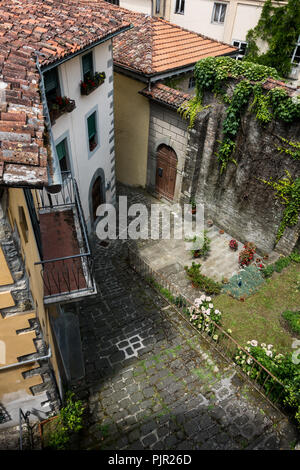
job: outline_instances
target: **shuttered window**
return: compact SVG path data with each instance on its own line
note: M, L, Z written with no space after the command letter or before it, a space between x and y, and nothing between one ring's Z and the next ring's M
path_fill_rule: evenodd
M88 77L93 75L93 59L92 52L90 52L82 57L83 76L86 80Z
M56 150L59 161L61 171L64 172L69 170L68 163L67 148L67 144L66 139L64 139L56 146Z
M97 125L96 115L96 111L95 110L87 119L88 135L89 143L89 147L90 151L94 150L94 149L97 145L98 141L97 136L97 129L96 125Z
M60 90L58 74L57 68L55 68L50 70L44 74L44 81L46 96L48 101L55 99L57 95L58 97L60 94Z

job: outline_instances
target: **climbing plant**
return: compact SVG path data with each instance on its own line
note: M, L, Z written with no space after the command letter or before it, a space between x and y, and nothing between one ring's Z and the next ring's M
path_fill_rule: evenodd
M300 160L300 142L296 142L290 141L280 136L278 136L278 137L284 145L280 145L276 147L279 152L288 155L293 159L296 160Z
M280 119L285 122L290 123L300 118L300 101L298 97L292 99L284 88L276 87L268 91L264 89L263 84L267 78L279 79L279 75L275 69L267 66L244 61L240 61L227 57L214 58L210 57L201 60L196 64L194 74L196 82L196 95L189 102L185 102L178 110L184 118L189 118L190 122L189 127L193 127L198 112L204 109L202 102L204 91L210 91L221 97L228 106L226 110L226 116L223 123L223 137L217 155L222 173L226 168L229 161L236 163L233 157L236 146L235 140L240 126L242 115L250 104L249 109L254 112L258 121L264 126L273 119ZM227 91L227 86L230 79L239 79L230 97Z
M291 61L291 57L300 32L300 4L299 0L288 0L288 4L281 6L272 5L272 0L267 0L262 9L261 16L256 27L250 30L246 36L247 46L245 60L264 65L273 67L283 76L287 76L291 70L292 65ZM267 51L263 53L259 52L258 42L262 40L267 43Z
M300 213L300 177L293 180L289 172L285 169L286 176L281 178L277 182L270 178L269 181L262 179L261 181L266 184L270 187L276 192L275 197L279 199L280 201L285 207L281 223L278 230L277 235L276 241L277 243L282 236L284 231L287 226L293 226L297 224Z

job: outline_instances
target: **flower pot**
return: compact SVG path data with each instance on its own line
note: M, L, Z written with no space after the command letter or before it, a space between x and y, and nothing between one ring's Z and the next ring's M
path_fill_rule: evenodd
M196 208L192 208L191 213L194 214L196 213Z
M211 220L207 220L207 226L210 227L213 225L213 221Z
M200 256L200 252L201 251L198 250L194 251L193 256L194 258L198 258Z
M219 232L219 234L224 234L224 230L220 229Z

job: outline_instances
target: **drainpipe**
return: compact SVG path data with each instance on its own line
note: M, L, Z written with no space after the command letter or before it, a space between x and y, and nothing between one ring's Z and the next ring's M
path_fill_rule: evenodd
M43 107L43 111L45 119L45 122L49 137L50 141L50 145L52 157L52 167L50 167L48 162L47 170L48 174L48 182L47 191L51 193L56 193L60 192L62 184L62 180L59 162L55 146L52 132L49 112L47 102L43 75L39 63L38 54L41 54L36 51L36 66L38 70L40 77L40 86L41 98Z
M0 372L8 369L18 367L36 362L38 361L50 359L52 356L52 354L51 347L49 346L47 355L41 356L27 360L15 363L0 367Z

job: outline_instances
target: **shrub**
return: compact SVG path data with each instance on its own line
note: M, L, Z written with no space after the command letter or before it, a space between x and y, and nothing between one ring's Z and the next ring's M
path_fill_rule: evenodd
M186 241L192 242L194 246L194 247L191 251L191 252L194 257L203 256L203 257L207 255L210 249L210 245L211 241L209 237L207 236L207 232L205 229L200 235L196 235L192 238L186 238ZM200 247L202 248L197 248Z
M200 273L201 265L193 262L191 267L185 266L184 268L186 272L189 279L191 280L195 287L197 287L205 292L205 293L213 295L214 294L219 294L221 290L221 284Z
M275 270L274 265L271 264L266 267L261 271L264 277L267 278L271 277L274 271Z
M82 417L84 410L81 400L74 401L74 393L67 393L66 407L61 408L56 424L55 429L48 437L47 443L48 447L55 449L61 450L66 449L72 435L77 433L83 428L82 421Z
M283 258L279 258L275 263L274 267L275 271L279 273L290 264L290 258L288 257L281 257Z
M238 243L235 239L231 239L229 243L229 247L233 250L236 251L238 248Z
M199 298L195 299L194 304L188 308L189 317L190 321L196 328L206 332L210 336L214 333L215 327L211 321L212 319L216 324L221 325L221 312L214 308L211 297L203 295ZM216 333L213 338L216 342L219 338Z
M300 335L300 311L295 311L297 312L291 311L286 311L282 313L283 318L287 321L290 327L293 332Z
M239 256L239 263L243 268L243 266L247 266L253 261L254 255L256 251L256 246L252 242L248 242L244 245L243 250L240 251Z
M293 411L296 421L300 427L300 372L299 365L293 362L291 353L286 355L278 354L272 345L267 345L264 343L259 344L255 339L247 342L246 350L270 372L285 386L283 387L271 377L267 378L267 373L261 370L260 366L253 364L253 360L246 355L241 349L238 349L234 359L237 364L240 365L244 372L251 378L257 381L264 389L268 394L269 398L277 401L288 410Z

